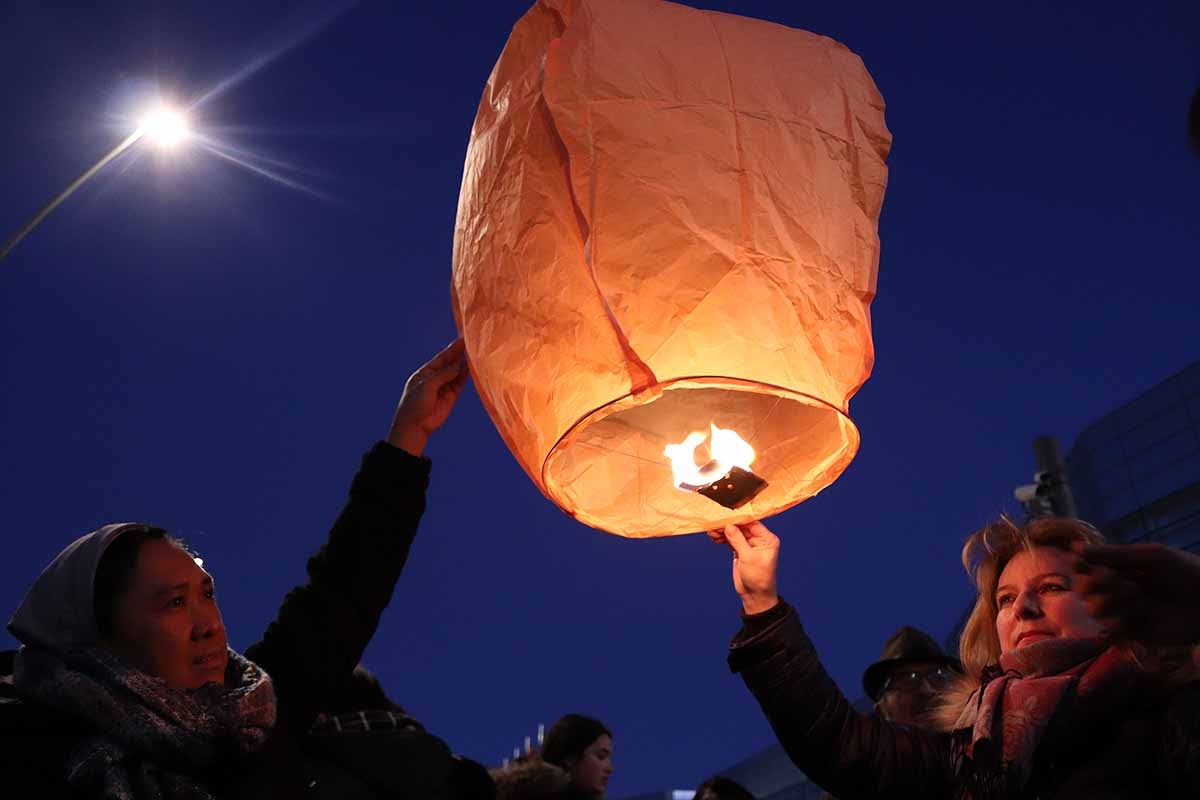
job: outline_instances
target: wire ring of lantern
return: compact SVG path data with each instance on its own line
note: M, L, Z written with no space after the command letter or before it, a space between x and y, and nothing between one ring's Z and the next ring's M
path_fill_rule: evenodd
M674 391L703 389L743 392L752 397L788 401L827 418L826 430L840 434L845 444L824 460L814 472L822 477L807 481L788 474L753 502L736 510L723 509L704 498L682 490L671 495L673 511L663 514L657 525L613 532L632 538L646 538L678 531L682 523L690 517L695 531L752 521L762 516L765 508L774 514L805 501L835 481L855 457L861 443L858 429L846 413L819 398L781 386L723 376L696 376L669 379L639 392L630 392L577 419L550 449L541 469L541 479L550 499L583 523L599 528L608 517L589 508L587 497L597 495L586 485L588 468L567 480L556 476L572 448L606 449L586 441L589 435L596 436L597 426L625 412L643 409ZM639 471L637 475L623 470L621 475L658 484L670 482L670 465L661 455L659 440L683 439L687 432L685 420L679 419L678 433L665 433L646 446L642 457L611 450L612 457L629 462L628 469ZM757 430L743 427L742 433L759 449L761 468L765 474L772 474L771 442L755 441ZM613 495L626 495L613 487Z

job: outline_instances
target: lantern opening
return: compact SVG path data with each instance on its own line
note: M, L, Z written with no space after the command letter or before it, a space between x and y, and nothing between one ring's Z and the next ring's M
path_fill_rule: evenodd
M550 496L580 521L627 536L639 538L688 531L703 531L768 516L816 494L835 479L852 459L859 443L858 432L844 412L815 398L778 387L720 377L690 377L662 383L644 393L627 395L581 418L553 447L541 471ZM697 426L712 422L743 439L753 456L713 452L710 433L696 432ZM663 457L669 445L684 448L684 482L697 489L683 491L669 457ZM737 463L735 459L770 478L769 484Z

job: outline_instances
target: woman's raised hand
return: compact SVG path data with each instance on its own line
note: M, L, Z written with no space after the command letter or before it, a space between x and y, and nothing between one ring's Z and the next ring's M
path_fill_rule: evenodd
M458 338L410 376L406 384L391 425L387 440L389 444L418 456L422 454L429 436L445 422L469 376L465 355L465 347L462 338Z
M1200 644L1200 556L1156 543L1129 545L1078 545L1074 548L1080 559L1076 586L1088 604L1093 617L1109 624L1117 635L1157 644Z
M776 575L780 542L779 538L760 522L756 521L743 525L727 524L723 530L708 531L708 535L713 542L727 544L734 553L732 570L734 587L743 604L745 614L757 614L773 608L779 601L776 583Z

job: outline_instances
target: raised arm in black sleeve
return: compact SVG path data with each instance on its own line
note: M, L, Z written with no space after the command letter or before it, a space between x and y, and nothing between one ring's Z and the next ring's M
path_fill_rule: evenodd
M424 509L430 462L382 442L367 453L351 487L349 500L334 524L327 543L307 562L308 582L288 592L277 615L260 640L246 649L246 656L264 668L273 679L280 708L280 723L301 731L306 730L329 697L355 667L376 630L403 567Z
M954 796L949 736L892 724L857 712L826 673L794 610L781 600L773 609L746 618L742 629L732 641L728 660L731 670L738 673L759 702L778 739L794 763L814 781L843 800L862 798L941 798Z

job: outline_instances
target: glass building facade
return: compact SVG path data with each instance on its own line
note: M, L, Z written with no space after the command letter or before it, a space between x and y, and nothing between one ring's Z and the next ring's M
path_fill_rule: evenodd
M1066 454L1067 471L1080 517L1096 525L1112 541L1131 543L1152 541L1200 552L1200 362L1195 362L1088 426L1079 436Z

